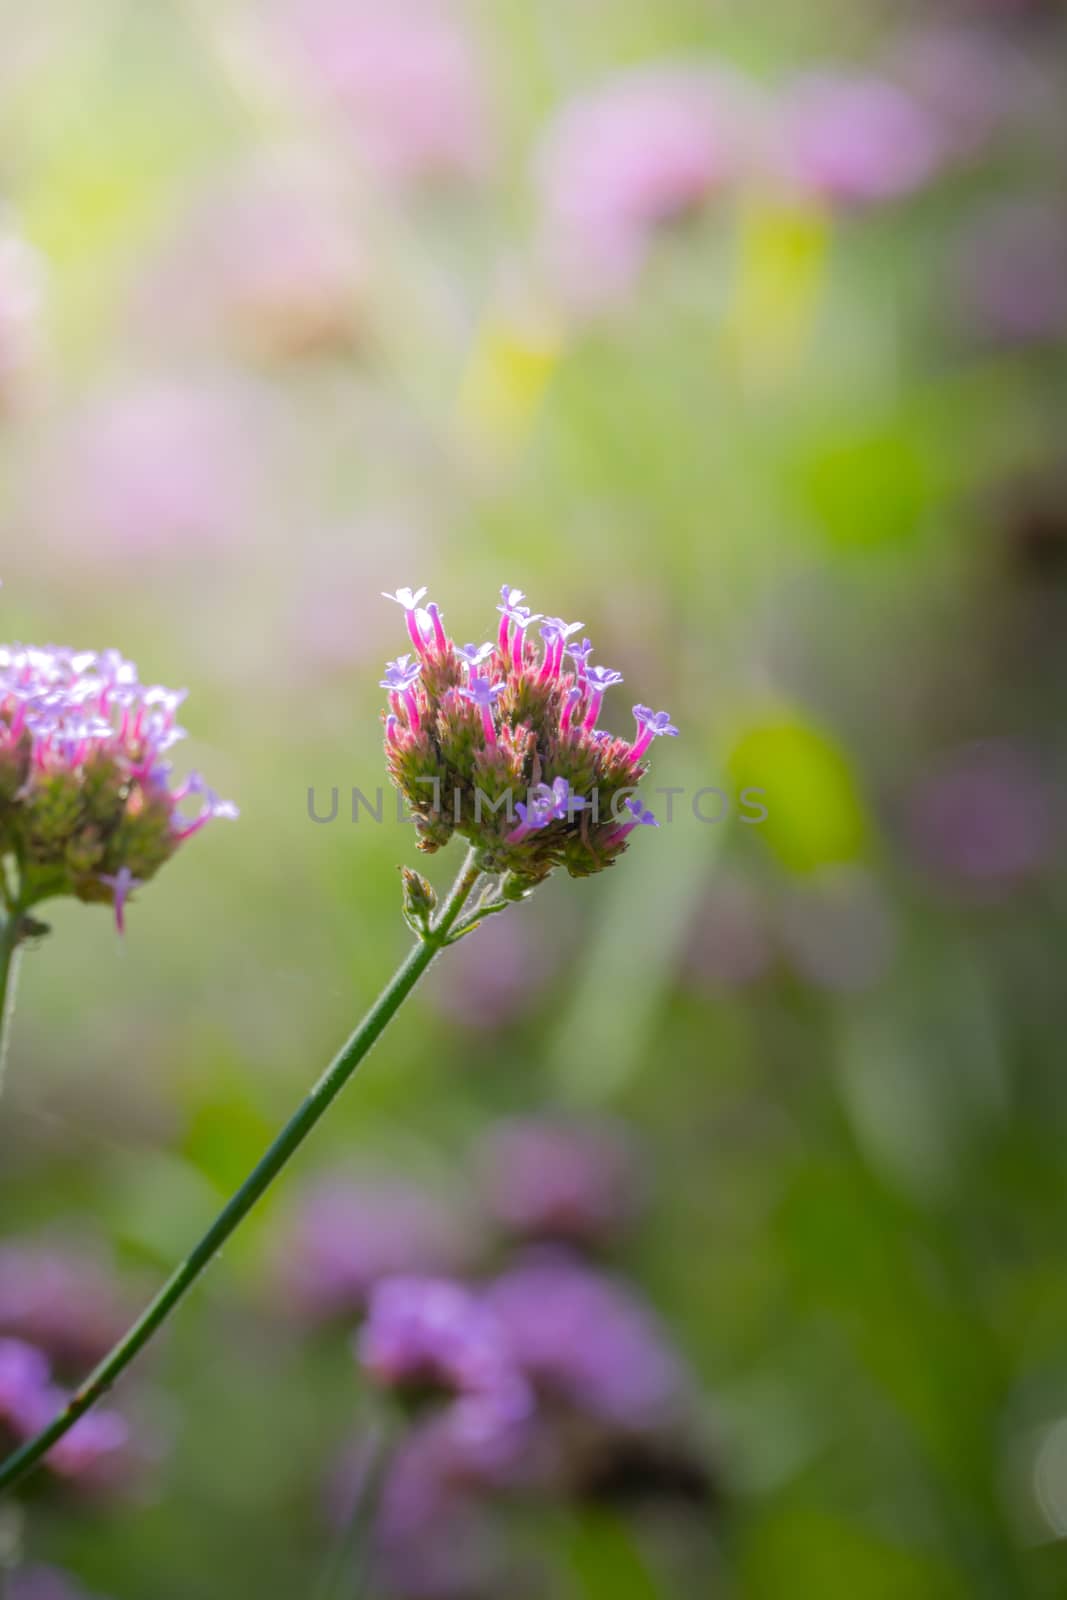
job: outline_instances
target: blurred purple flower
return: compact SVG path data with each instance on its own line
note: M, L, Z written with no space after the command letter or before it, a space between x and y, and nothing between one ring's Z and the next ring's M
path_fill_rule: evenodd
M333 104L348 125L357 154L378 177L404 182L444 178L476 179L483 176L491 162L491 138L485 90L476 49L460 9L444 0L391 0L387 7L374 0L275 0L272 9L282 38L286 41L310 88Z
M734 988L753 983L766 975L774 964L774 947L769 926L769 917L763 898L753 885L741 876L718 873L709 887L696 912L685 943L683 974L688 982L701 989L707 986Z
M685 1374L664 1330L650 1309L619 1281L579 1262L563 1252L537 1251L493 1282L485 1292L486 1303L505 1329L518 1362L540 1395L608 1426L635 1432L667 1426L676 1419L686 1388Z
M581 1122L530 1118L497 1123L482 1140L476 1155L486 1207L499 1226L517 1238L530 1241L557 1240L587 1247L608 1246L632 1221L644 1198L645 1186L633 1145L622 1127L603 1122Z
M129 1320L129 1309L107 1267L87 1249L76 1254L70 1249L41 1244L6 1242L0 1244L0 1334L37 1345L60 1367L87 1368L100 1359L123 1332Z
M41 1396L47 1392L50 1379L50 1368L47 1358L37 1349L21 1340L4 1338L0 1342L0 1423L4 1423L16 1439L32 1434L39 1413Z
M101 1597L92 1595L67 1574L52 1566L34 1565L17 1568L7 1579L5 1591L6 1600L101 1600Z
M66 1404L67 1395L52 1383L50 1364L43 1352L19 1339L0 1339L0 1431L8 1433L12 1441L20 1444L43 1428ZM112 1410L98 1408L78 1421L48 1454L47 1464L57 1476L78 1480L89 1487L111 1486L124 1476L130 1465L128 1427L124 1419Z
M1067 210L1061 201L1037 197L1012 199L987 212L975 225L961 248L951 289L955 301L962 299L962 311L970 328L986 338L1006 344L1063 343L1067 338L1067 276L1062 267L1067 254Z
M936 123L947 151L957 158L971 158L996 134L1020 128L1033 120L1036 111L1039 121L1050 96L1033 54L1017 47L999 32L973 25L928 28L903 40L894 55L898 77Z
M967 746L945 756L917 786L912 798L911 822L914 841L921 859L935 875L976 891L1005 892L1041 868L1051 853L1055 810L1052 792L1041 771L1026 752L1005 741L990 741Z
M498 1600L499 1595L517 1592L509 1586L500 1538L485 1500L486 1483L471 1483L457 1467L456 1448L438 1419L431 1419L410 1430L393 1455L382 1490L374 1539L375 1561L382 1574L383 1589L398 1600ZM349 1490L345 1514L350 1521L365 1479L365 1471Z
M486 1474L509 1468L521 1454L533 1410L533 1394L513 1358L506 1332L476 1293L454 1280L423 1277L400 1277L384 1281L372 1292L367 1317L357 1337L356 1348L361 1367L378 1385L401 1395L435 1396L448 1402L440 1424L463 1469Z
M380 1280L402 1274L454 1272L469 1266L478 1246L477 1232L436 1195L414 1184L397 1180L334 1178L321 1180L304 1195L283 1235L278 1254L277 1274L285 1302L299 1317L315 1322L356 1316L364 1310L370 1293Z
M531 907L526 920L506 916L496 919L492 939L481 944L476 939L463 939L450 953L450 962L430 972L430 990L435 1008L453 1022L477 1030L494 1031L512 1024L532 1010L566 959L567 935L558 943L555 932L550 939L538 923L536 908Z
M132 1464L129 1452L131 1440L129 1427L124 1418L112 1410L97 1408L84 1416L50 1449L48 1462L53 1472L62 1477L81 1480L102 1487L119 1483L127 1476ZM44 1427L65 1403L67 1397L61 1391L53 1391L38 1417L37 1426Z
M579 309L613 303L633 287L656 229L698 209L737 170L742 115L737 87L714 73L678 66L665 66L626 73L564 107L549 129L539 154L537 168L547 258L563 290Z
M937 172L945 153L937 125L919 104L903 90L877 77L840 75L827 72L801 77L784 93L778 109L777 166L794 185L832 203L846 205L885 202L908 195L926 184Z

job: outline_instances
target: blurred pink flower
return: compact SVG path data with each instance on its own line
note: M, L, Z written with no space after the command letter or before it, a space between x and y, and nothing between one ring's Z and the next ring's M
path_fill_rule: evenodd
M158 269L149 275L144 298L147 315L168 336L204 335L258 358L289 359L353 346L362 327L365 260L342 184L323 165L298 151L280 150L229 174L195 199Z
M46 446L31 488L33 508L66 543L95 559L109 551L136 556L166 551L202 556L205 549L243 540L261 525L257 513L266 503L263 462L273 460L268 425L273 420L257 395L236 385L175 380L139 383L97 396L69 428L61 430Z
M878 77L819 72L798 78L784 93L779 104L773 161L781 175L800 189L838 205L876 204L903 197L920 188L935 175L945 155L944 142L936 123L917 101L903 90Z
M689 1376L666 1331L649 1305L623 1280L595 1270L562 1251L547 1248L534 1251L493 1280L485 1290L485 1302L509 1336L514 1359L541 1396L613 1427L633 1432L670 1426L680 1418L690 1397Z
M299 1317L313 1323L360 1315L375 1285L385 1278L406 1274L448 1273L469 1267L480 1243L465 1218L442 1202L441 1197L412 1182L394 1179L324 1177L299 1199L277 1254L276 1278L288 1307Z
M896 51L895 64L901 80L929 116L935 120L947 152L962 159L972 156L996 134L1031 123L1051 103L1048 89L1034 56L997 32L975 26L931 28L905 38Z
M624 1127L606 1121L524 1118L497 1122L481 1140L476 1154L486 1206L494 1220L511 1235L525 1240L554 1240L595 1247L612 1243L633 1220L646 1196L646 1185L633 1144Z
M683 974L686 980L695 987L741 987L765 977L775 963L775 951L764 897L742 876L719 872L716 876L698 908L685 945Z
M1009 890L1041 868L1052 850L1055 810L1054 795L1038 766L1025 751L1008 742L990 740L947 753L920 782L913 795L911 817L914 841L921 859L934 874L963 888L993 894Z
M0 1445L4 1453L34 1436L62 1410L70 1397L52 1382L50 1365L45 1355L34 1346L17 1339L0 1339ZM127 1477L133 1465L129 1426L117 1412L101 1407L82 1417L50 1451L45 1462L56 1477L75 1480L91 1490L115 1487Z
M6 1240L0 1247L0 1335L23 1340L42 1348L57 1365L86 1369L102 1357L127 1327L131 1310L120 1293L116 1281L102 1261L88 1249Z
M1067 252L1067 210L1061 202L1039 197L1018 197L987 211L972 228L960 251L952 288L954 302L960 304L970 330L994 342L1025 345L1067 341L1067 273L1063 270Z
M563 947L546 937L544 932L523 919L503 917L498 920L491 939L479 950L473 940L461 941L452 953L452 961L431 976L431 992L434 1008L454 1022L474 1030L495 1031L517 1021L537 1005L538 999L565 959Z
M6 1600L95 1600L91 1595L67 1574L52 1566L34 1565L18 1567L7 1580Z
M482 176L489 165L491 143L484 87L476 49L459 10L441 0L391 0L387 6L374 0L277 0L275 12L282 37L290 46L312 89L325 95L341 113L350 128L359 157L379 176L403 182L446 177L469 179Z
M500 1595L527 1593L524 1584L514 1582L483 1484L469 1485L458 1471L454 1441L438 1419L431 1418L408 1430L394 1450L381 1490L374 1536L375 1559L389 1594L400 1600L497 1600ZM353 1520L367 1481L365 1445L360 1441L339 1468L331 1488L333 1520L346 1527Z
M639 274L654 230L692 212L736 172L742 148L742 97L736 84L710 71L668 66L626 73L564 107L547 132L536 163L548 263L569 298L581 305L608 302L628 292Z

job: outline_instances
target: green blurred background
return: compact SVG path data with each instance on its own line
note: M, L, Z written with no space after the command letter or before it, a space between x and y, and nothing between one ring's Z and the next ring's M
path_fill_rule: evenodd
M133 905L122 942L102 909L63 903L24 967L0 1121L0 1228L13 1239L96 1239L141 1294L183 1253L345 1035L405 948L396 865L415 860L405 827L346 818L346 791L381 784L379 666L403 647L401 618L378 591L428 582L458 640L490 637L500 583L522 585L536 609L577 617L626 681L603 720L625 733L632 699L670 708L685 737L658 745L651 783L726 791L730 816L702 826L685 802L602 880L554 882L441 963L305 1151L144 1363L161 1458L134 1503L29 1503L17 1543L114 1600L314 1596L328 1543L314 1506L363 1402L345 1339L294 1338L269 1294L271 1241L296 1192L321 1170L385 1168L462 1190L471 1141L497 1116L544 1111L623 1118L644 1147L653 1198L624 1260L699 1377L722 1497L702 1534L710 1543L680 1588L647 1529L600 1513L548 1514L523 1533L547 1556L543 1594L623 1600L687 1593L833 1600L1067 1595L1067 1329L1062 786L1067 547L1063 253L1062 31L1054 8L677 0L475 0L462 16L483 96L472 171L382 173L298 54L311 9L180 1L45 0L0 6L0 178L18 283L0 317L0 490L3 638L123 649L151 681L188 685L186 759L242 807L240 823L208 828ZM1021 103L905 195L842 206L751 153L677 226L648 228L647 252L621 296L570 300L545 261L535 151L562 106L633 68L679 62L744 77L766 128L794 75L822 68L891 74L956 29L996 64L956 91L977 112L1017 73ZM766 823L744 825L735 800L746 785L765 790ZM1037 218L1038 266L1011 237L1011 217ZM339 820L316 827L307 799L342 791ZM1052 276L1049 315L1029 318Z

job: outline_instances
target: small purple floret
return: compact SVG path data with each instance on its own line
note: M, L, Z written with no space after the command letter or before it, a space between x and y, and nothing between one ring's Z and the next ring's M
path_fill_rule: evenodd
M142 886L142 880L135 877L128 866L123 865L116 874L99 874L99 881L109 886L113 891L113 901L117 930L121 936L125 931L125 904L132 891Z
M669 712L653 712L649 707L638 704L633 707L633 713L637 722L638 734L631 751L631 758L636 760L641 758L654 738L665 735L674 737L679 735L679 730L671 723Z
M471 672L492 656L495 647L490 641L477 645L470 643L456 648L455 653L465 664Z
M410 654L405 654L386 664L386 676L380 682L380 686L395 692L401 692L414 684L422 673L422 662L412 662Z
M543 783L535 786L529 793L527 803L518 802L515 808L520 818L520 823L508 836L508 842L513 843L519 842L530 833L558 820L569 820L574 812L585 807L589 802L573 793L568 780L558 776L551 786Z
M625 805L636 820L637 825L658 827L659 823L651 810L645 807L634 796L626 800Z
M492 712L494 704L507 687L503 683L493 684L489 678L481 675L472 675L468 685L459 689L460 696L477 706L481 712L484 732L487 744L492 746L497 742Z
M561 669L566 640L581 629L584 624L580 622L568 623L557 617L546 617L540 631L540 635L546 646L545 656L541 674L542 680L558 677Z
M583 724L586 729L594 728L599 716L604 696L607 689L624 681L622 674L612 669L601 667L593 667L586 670L585 681L590 694L590 703Z

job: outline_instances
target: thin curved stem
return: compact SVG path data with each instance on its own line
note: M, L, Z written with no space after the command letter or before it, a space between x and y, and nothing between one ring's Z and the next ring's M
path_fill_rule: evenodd
M0 1464L0 1492L20 1481L48 1451L102 1397L167 1318L318 1123L446 942L451 929L480 876L471 850L432 927L411 950L362 1021L257 1164L180 1266L176 1269L139 1318L74 1393L55 1419Z
M382 1417L365 1442L367 1453L353 1506L322 1581L315 1591L315 1600L363 1600L369 1591L373 1565L373 1536L384 1488L394 1457L397 1431L394 1417Z
M14 1011L20 960L21 914L20 909L12 909L7 916L0 921L0 1095L3 1090L10 1026Z

